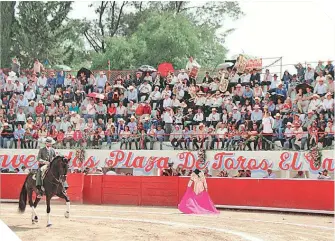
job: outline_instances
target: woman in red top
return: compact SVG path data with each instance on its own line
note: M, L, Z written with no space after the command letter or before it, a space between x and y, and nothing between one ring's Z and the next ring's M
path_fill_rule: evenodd
M62 130L61 129L58 133L56 138L57 142L57 146L58 148L62 147L62 145L65 135L64 136L64 131Z
M44 115L45 108L41 99L38 103L38 104L35 108L35 110L36 116L40 116Z
M108 107L107 112L107 119L113 118L112 119L114 120L112 121L116 121L114 119L116 112L116 108L114 103L110 103L112 104Z
M54 140L57 140L58 131L57 130L54 124L53 126L52 124L51 129L48 134L48 136L52 137Z

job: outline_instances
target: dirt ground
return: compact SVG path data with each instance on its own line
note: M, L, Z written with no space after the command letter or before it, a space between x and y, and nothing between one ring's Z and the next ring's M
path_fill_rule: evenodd
M87 240L91 241L100 240L127 241L180 241L237 241L241 240L262 241L275 241L284 240L294 241L298 240L319 241L334 240L334 218L331 216L288 214L276 213L221 210L221 214L213 216L185 215L174 208L149 207L90 205L72 205L69 219L64 218L65 205L55 204L51 205L51 215L52 227L46 229L46 206L44 201L36 208L40 219L38 224L31 225L31 211L29 206L24 214L18 214L17 209L18 204L0 204L0 218L24 241L51 241L60 240L64 241L81 240Z

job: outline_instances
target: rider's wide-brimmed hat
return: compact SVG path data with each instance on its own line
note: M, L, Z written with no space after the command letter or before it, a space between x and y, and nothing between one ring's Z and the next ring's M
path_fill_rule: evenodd
M56 143L54 139L50 137L48 137L45 139L45 143L55 144Z

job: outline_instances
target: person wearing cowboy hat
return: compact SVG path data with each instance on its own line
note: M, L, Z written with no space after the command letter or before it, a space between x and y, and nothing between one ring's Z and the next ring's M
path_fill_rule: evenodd
M325 78L319 78L317 81L317 82L314 89L314 93L317 94L322 97L323 96L327 93L328 89L327 91L327 85L323 82L325 82Z
M280 81L279 83L278 81L277 87L275 92L277 95L281 95L284 96L285 100L287 97L287 92L285 88L284 90L283 84L284 83Z
M317 111L319 112L322 108L322 103L320 99L320 96L316 94L313 94L312 99L310 102L308 107L308 111L312 110L313 111Z
M332 94L333 93L329 92L325 95L325 99L323 101L323 106L324 112L326 112L328 116L328 118L334 117L334 99L332 98Z
M314 78L315 74L314 69L310 66L312 65L307 65L307 69L304 76L304 81L309 84L313 83L314 82Z
M55 140L51 137L47 137L45 140L45 147L41 148L40 149L37 156L37 160L39 165L38 171L36 177L36 186L39 192L39 196L43 196L43 189L42 191L43 182L42 177L44 176L46 169L47 171L48 166L56 156L55 150L52 147L53 144L55 144Z
M5 149L7 148L7 144L8 140L10 142L9 146L10 150L13 146L14 140L14 135L13 130L6 121L3 125L2 130L0 136L0 147Z
M154 106L152 105L156 104L156 107L157 109L160 105L161 97L161 92L159 90L159 86L155 86L154 91L151 92L149 96L150 104L151 102L151 107L154 108Z
M102 93L105 87L107 80L107 78L103 71L101 71L100 70L99 75L96 79L96 85L99 92L100 93Z
M3 90L5 95L9 95L9 97L10 99L12 95L14 90L15 86L14 84L17 79L16 74L14 72L10 72L8 78L7 76L6 82L4 86L4 89Z
M200 90L197 94L197 95L194 100L194 102L197 107L201 107L204 106L204 105L206 101L205 93L204 93L201 91Z

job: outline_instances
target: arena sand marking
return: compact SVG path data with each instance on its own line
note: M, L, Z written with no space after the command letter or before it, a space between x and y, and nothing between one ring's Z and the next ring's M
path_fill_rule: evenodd
M175 222L156 220L145 219L123 218L114 217L98 216L86 216L72 215L71 218L72 219L78 218L83 219L97 219L110 220L121 221L138 222L154 224L159 224L177 227L194 228L205 229L218 232L234 235L249 241L263 241L263 239L257 238L246 233L231 230L220 228L209 227L205 226L188 224L179 222ZM52 215L58 217L63 217L63 215Z
M314 228L326 230L333 230L334 232L335 228L334 227L330 227L315 225L304 224L298 223L286 222L278 221L262 220L256 219L234 218L230 218L231 220L236 221L248 221L253 222L268 223L284 225L290 225L307 228ZM105 212L120 213L135 213L152 214L167 215L182 214L176 210L178 212L161 212L147 211L119 210L110 210L102 209L104 207L101 207L101 209L85 209L86 210L84 211L101 212L107 213ZM207 216L205 215L199 215L193 214L190 216L194 216L204 218L213 218L213 216L218 216L216 215ZM72 208L72 212L78 211L83 213L83 209L76 209L73 207L80 207L80 205L73 205ZM64 211L63 209L53 208L54 211ZM153 207L143 207L146 209L156 209ZM9 207L9 209L1 207L3 208L0 209L5 210L12 211ZM56 215L51 215L54 216Z
M310 228L314 228L328 230L335 230L335 228L333 227L329 227L317 225L313 225L298 223L289 222L275 221L265 220L255 219L235 218L230 218L231 220L238 221L248 221L253 222L268 223L286 225L292 225L300 227ZM93 209L84 209L87 211L98 212L102 212L107 213L105 212L120 213L134 213L153 214L168 215L172 215L176 214L177 215L181 214L180 212L176 210L178 212L161 212L147 211L119 210L113 210ZM213 218L213 216L219 216L217 215L201 215L191 214L191 216L194 216L204 218ZM72 211L83 211L80 209L72 209ZM62 211L62 209L54 209L52 210ZM81 207L77 205L76 205L74 206Z

